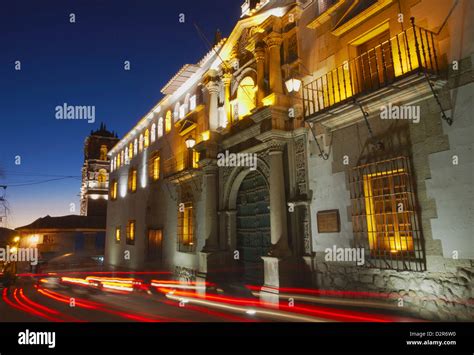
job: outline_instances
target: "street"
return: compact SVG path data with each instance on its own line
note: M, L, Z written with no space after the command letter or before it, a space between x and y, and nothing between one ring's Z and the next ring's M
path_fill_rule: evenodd
M161 274L143 273L137 278L125 272L117 275L102 272L68 273L64 276L53 273L38 276L25 274L19 276L15 285L8 288L0 289L2 295L0 303L0 321L5 322L288 322L386 322L416 320L411 318L401 317L391 302L374 299L368 300L371 295L365 294L363 298L333 294L329 297L311 296L317 290L292 290L291 294L281 292L279 305L263 302L257 297L244 297L226 294L217 288L204 290L201 285L189 282L185 283L169 280ZM257 287L247 286L255 291Z

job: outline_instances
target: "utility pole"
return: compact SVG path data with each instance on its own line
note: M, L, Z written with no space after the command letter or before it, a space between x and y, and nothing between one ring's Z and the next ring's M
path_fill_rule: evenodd
M4 225L5 227L4 223L6 223L7 212L6 201L6 192L7 186L5 185L0 185L0 225Z

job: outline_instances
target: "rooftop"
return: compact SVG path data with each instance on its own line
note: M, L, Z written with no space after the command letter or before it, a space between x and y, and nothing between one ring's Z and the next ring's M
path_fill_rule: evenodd
M27 232L32 231L36 232L41 231L50 231L54 230L69 231L94 230L106 230L106 216L85 216L73 215L54 217L48 215L35 221L28 225L17 228L16 230L22 232Z

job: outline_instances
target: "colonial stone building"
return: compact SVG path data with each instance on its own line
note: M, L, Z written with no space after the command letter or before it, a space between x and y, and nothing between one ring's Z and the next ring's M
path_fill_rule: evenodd
M372 290L391 293L404 301L406 309L423 310L423 317L460 318L469 315L474 253L472 233L473 179L472 143L473 123L469 116L473 95L472 72L473 36L466 20L474 14L470 1L358 0L281 1L246 1L242 6L242 15L229 37L220 41L197 64L187 64L162 88L163 97L110 152L111 172L107 220L106 263L131 269L156 268L172 270L181 279L238 282L261 286L260 297L275 301L281 288L295 285L324 289ZM342 249L343 258L334 257ZM362 255L355 261L349 256Z

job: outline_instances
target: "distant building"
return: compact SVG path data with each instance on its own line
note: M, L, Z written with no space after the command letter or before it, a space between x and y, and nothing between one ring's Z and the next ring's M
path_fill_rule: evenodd
M18 233L14 230L6 228L0 227L0 248L5 248L8 244Z
M109 175L110 165L107 154L115 145L119 140L116 134L107 130L105 125L101 124L100 128L96 131L91 133L85 140L84 147L84 162L82 170L82 177L80 215L84 216L105 216L107 207Z
M105 125L101 124L99 129L93 132L85 139L84 150L84 164L82 170L81 203L81 215L72 215L55 217L47 216L39 219L28 225L15 229L21 234L21 247L38 247L41 259L48 260L70 253L83 256L100 257L104 256L108 189L109 163L107 155L118 141L117 135L113 132L108 131Z
M28 225L16 229L21 235L21 247L27 248L32 247L37 247L42 260L50 260L58 256L70 253L92 256L101 256L104 254L105 240L105 216L85 216L71 215L69 216L53 217L47 216L39 219Z

